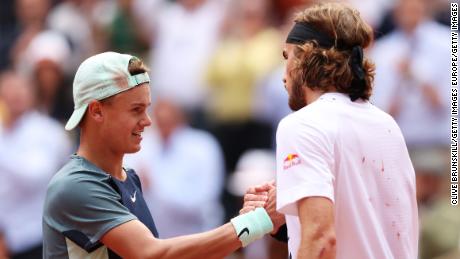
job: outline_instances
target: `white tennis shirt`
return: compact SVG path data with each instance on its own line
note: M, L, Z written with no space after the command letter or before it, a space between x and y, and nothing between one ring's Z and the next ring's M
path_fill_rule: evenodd
M303 198L315 196L328 198L334 202L337 258L351 259L388 258L417 258L418 234L418 218L415 189L415 175L401 131L392 117L377 108L369 102L359 101L352 102L348 96L340 93L325 93L317 100L302 109L287 116L279 124L277 134L277 202L278 210L286 215L289 239L288 244L292 258L296 258L301 239L300 225L296 202Z

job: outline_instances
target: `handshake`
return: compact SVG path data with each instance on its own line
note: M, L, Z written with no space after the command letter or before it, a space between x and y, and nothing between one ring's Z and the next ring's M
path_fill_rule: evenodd
M280 227L285 224L285 219L284 215L276 211L276 186L274 181L272 181L261 185L250 187L246 192L244 196L244 202L243 207L238 214L242 215L257 209L258 208L264 208L268 214L273 224L273 231L269 234L273 234L277 233Z

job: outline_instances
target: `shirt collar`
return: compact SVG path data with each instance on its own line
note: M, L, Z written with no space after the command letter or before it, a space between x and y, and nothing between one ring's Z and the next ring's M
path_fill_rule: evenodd
M349 96L343 93L333 92L328 92L323 94L317 99L320 100L337 101L345 102L349 102L351 101Z

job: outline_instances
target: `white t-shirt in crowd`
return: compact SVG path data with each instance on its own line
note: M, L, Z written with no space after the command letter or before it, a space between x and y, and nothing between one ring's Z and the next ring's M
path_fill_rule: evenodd
M371 102L384 111L389 112L394 103L398 103L399 112L395 113L394 117L401 129L407 144L410 148L429 146L450 145L450 138L448 138L450 130L450 83L449 62L450 48L449 43L450 31L448 27L434 22L426 21L417 26L413 34L408 35L399 30L394 31L376 42L370 52L371 59L376 63L376 72ZM408 63L409 76L401 71L400 63L405 59ZM432 105L431 97L439 98L440 106ZM426 86L430 87L433 93L428 93Z
M392 117L377 108L369 102L359 101L352 102L348 96L340 93L326 93L314 102L298 111L287 116L280 122L277 133L277 202L278 210L286 215L289 239L288 244L292 258L296 258L301 240L301 229L296 202L303 198L316 196L329 198L334 203L337 258L349 259L388 258L417 258L418 234L418 216L415 191L415 175L401 131Z
M26 251L42 243L42 217L47 185L52 176L65 162L72 151L71 143L62 125L47 116L35 111L31 111L24 114L17 120L12 128L6 130L0 121L0 225L0 231L4 235L8 249L14 254Z
M139 152L125 156L124 161L127 167L135 169L141 178L143 186L143 194L152 215L161 238L166 238L197 233L210 230L222 224L224 212L219 200L224 181L224 165L220 147L218 143L211 134L203 131L186 126L182 126L175 129L166 142L160 138L159 133L154 128L146 129L144 133L144 139L141 144L142 148Z

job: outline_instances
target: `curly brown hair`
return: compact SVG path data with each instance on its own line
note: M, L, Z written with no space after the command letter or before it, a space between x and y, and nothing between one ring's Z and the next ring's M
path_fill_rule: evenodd
M373 32L371 27L362 20L358 11L342 4L334 3L327 3L313 6L296 15L295 22L300 23L306 23L313 27L318 31L325 34L335 41L335 46L328 48L320 47L316 41L308 41L301 45L296 45L294 50L295 60L295 65L291 73L292 79L312 89L317 89L326 92L331 91L335 91L347 94L352 97L360 98L368 101L372 92L372 88L375 72L375 67L374 63L364 57L362 65L365 83L361 86L353 83L354 75L350 63L352 48L360 45L363 49L369 46L373 40Z

